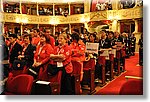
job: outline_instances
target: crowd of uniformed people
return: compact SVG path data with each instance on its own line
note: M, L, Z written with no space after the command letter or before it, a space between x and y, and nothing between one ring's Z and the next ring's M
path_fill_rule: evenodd
M24 30L23 34L21 35L10 33L6 33L1 36L1 43L3 51L3 55L2 60L8 60L9 64L8 65L4 65L4 78L8 77L8 73L14 70L23 70L24 67L26 67L31 70L29 70L25 72L29 74L29 72L33 74L38 75L33 77L36 79L43 80L44 80L44 76L39 76L38 77L39 71L41 67L47 69L47 74L50 75L55 74L59 71L54 70L50 68L46 68L49 66L56 67L63 72L62 78L61 89L61 93L59 94L73 94L72 92L71 79L71 74L74 69L73 68L71 61L78 61L81 65L80 81L82 82L83 76L84 75L83 68L83 62L86 61L89 56L89 52L85 52L86 48L86 42L99 43L99 50L102 49L112 49L117 47L116 42L122 42L122 45L124 45L126 51L126 57L130 57L130 56L134 55L135 51L136 39L134 35L134 34L125 33L120 34L117 32L103 30L98 33L94 32L95 33L89 33L85 28L82 35L78 29L74 29L71 35L64 31L61 34L57 33L53 36L51 29L48 28L43 31L39 31L41 30L34 28L36 29L28 30ZM142 51L143 47L143 42L142 37L139 42L141 53ZM97 54L93 53L91 54L96 58L101 53ZM139 64L142 65L142 59ZM55 73L51 73L51 71L57 72ZM96 63L95 66L97 66ZM97 73L96 71L95 74Z

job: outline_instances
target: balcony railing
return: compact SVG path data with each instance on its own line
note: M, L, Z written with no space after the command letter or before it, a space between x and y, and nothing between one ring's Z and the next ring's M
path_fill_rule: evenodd
M18 23L33 24L53 24L51 25L60 24L64 24L81 23L85 23L91 21L109 20L116 20L131 19L142 18L143 16L143 7L137 7L135 8L126 9L116 10L111 10L103 11L93 12L81 14L71 15L66 17L62 16L46 16L30 15L23 14L7 13L1 13L2 16L0 17L2 18L1 21L6 22Z

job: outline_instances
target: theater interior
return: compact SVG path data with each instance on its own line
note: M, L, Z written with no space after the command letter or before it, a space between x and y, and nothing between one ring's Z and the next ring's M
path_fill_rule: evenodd
M0 83L0 91L1 95L143 95L143 0L0 0L0 37L0 66L1 70ZM66 51L65 59L57 62L57 69L58 67L58 62L63 64L67 61L69 61L68 65L62 65L63 70L60 69L55 75L49 75L47 68L49 67L40 67L37 73L25 65L22 66L22 64L30 63L29 59L24 60L27 62L20 62L23 60L19 56L24 55L26 48L24 45L26 37L32 37L30 44L36 48L32 53L30 51L28 56L33 53L32 59L33 63L30 67L36 64L36 52L38 61L41 57L39 58L41 51L44 46L39 47L42 42L41 40L44 36L47 42L46 36L47 32L54 40L54 47L49 43L48 45L52 46L54 55L56 54L61 55L55 49L59 48L60 44L60 36L63 35L71 54L69 56ZM51 51L46 49L44 54L50 58L43 66L44 66L52 60L56 61L57 57L62 59L56 55L56 59L51 58L51 54L46 55L46 53ZM14 42L19 44L23 50L19 52L19 47L15 49L14 45L10 40L15 38ZM75 35L79 37L77 45L78 48L72 47ZM38 44L32 43L36 34L40 38ZM67 69L71 63L72 72L68 74ZM14 49L18 52L13 58L12 50ZM112 39L108 36L112 34ZM94 37L94 41L91 41L92 37ZM46 60L41 59L41 63ZM66 41L65 35L67 35L67 39ZM74 53L78 53L75 57ZM84 61L80 59L84 57ZM68 77L68 81L64 79ZM103 43L103 38L106 41ZM48 39L52 42L51 38ZM38 53L38 48L40 49ZM74 60L72 59L78 57ZM16 61L18 61L16 65Z

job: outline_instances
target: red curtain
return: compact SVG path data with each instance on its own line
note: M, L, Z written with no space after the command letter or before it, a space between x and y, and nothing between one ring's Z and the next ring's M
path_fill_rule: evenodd
M27 10L25 5L22 5L22 14L27 14Z
M75 10L74 6L70 6L70 15L74 14L74 10Z
M131 29L130 28L131 25L129 24L121 23L120 26L120 32L123 33L124 32L129 33Z
M97 0L92 0L91 5L91 12L97 11L96 10L96 8Z
M143 21L139 21L138 24L138 32L143 32Z
M124 31L124 23L120 23L120 32L123 33Z

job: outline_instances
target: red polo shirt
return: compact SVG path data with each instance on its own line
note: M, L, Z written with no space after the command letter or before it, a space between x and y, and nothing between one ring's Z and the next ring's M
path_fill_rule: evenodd
M72 73L73 69L72 63L70 63L71 61L71 53L72 55L71 49L68 45L68 44L63 45L65 46L59 47L61 46L56 46L54 49L54 53L55 55L59 54L63 54L65 56L65 60L61 63L63 63L63 66L65 66L65 69L67 73ZM55 65L57 62L54 62ZM67 66L66 67L66 65L67 65Z

